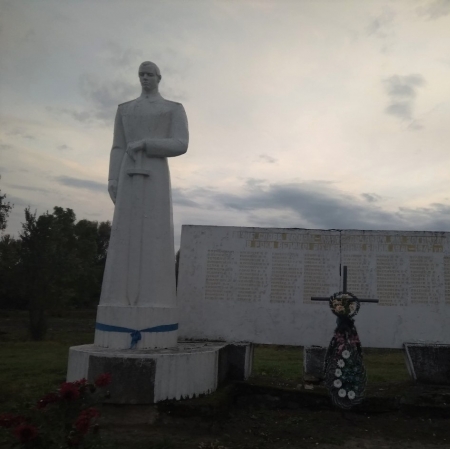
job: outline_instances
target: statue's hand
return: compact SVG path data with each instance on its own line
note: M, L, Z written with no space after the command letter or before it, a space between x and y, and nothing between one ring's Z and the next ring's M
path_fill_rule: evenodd
M146 150L145 149L145 141L143 140L139 140L141 141L137 141L129 143L127 147L127 152L130 157L135 161L136 159L136 154L140 151Z
M108 191L113 202L115 205L116 200L117 192L118 185L116 180L109 180L108 185Z

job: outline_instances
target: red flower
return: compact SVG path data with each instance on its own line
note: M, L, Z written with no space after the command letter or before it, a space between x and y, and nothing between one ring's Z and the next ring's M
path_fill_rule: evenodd
M79 387L83 387L87 385L87 379L83 378L77 381L73 382L73 384Z
M37 428L28 424L22 424L20 425L14 429L14 433L21 443L26 443L33 440L34 439L38 436L38 432Z
M80 433L85 434L89 431L90 425L90 420L89 416L83 413L81 413L75 422L74 426Z
M61 398L69 401L78 399L80 395L80 393L78 388L74 383L70 383L66 382L62 384L61 384L59 392Z
M99 412L96 408L92 407L82 411L75 422L74 426L80 433L85 434L89 431L91 422L91 420L101 415L100 414Z
M38 402L36 407L39 409L43 409L49 404L54 403L59 401L60 397L55 393L49 393L41 399Z
M0 414L0 427L6 428L10 428L21 424L25 421L25 418L21 416L15 415L8 413L2 413L4 414Z
M94 384L98 387L103 387L109 385L111 382L111 374L109 373L103 373L105 374L101 374L94 382Z

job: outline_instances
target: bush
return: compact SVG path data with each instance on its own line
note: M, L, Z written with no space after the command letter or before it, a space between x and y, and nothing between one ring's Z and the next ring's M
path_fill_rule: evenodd
M85 379L74 382L65 382L61 384L58 390L47 394L31 407L25 407L22 413L18 414L6 413L0 414L0 426L7 435L13 446L29 449L64 449L73 448L84 449L101 447L98 420L100 413L94 405L99 401L100 390L110 384L111 378L110 374L102 374L91 384Z

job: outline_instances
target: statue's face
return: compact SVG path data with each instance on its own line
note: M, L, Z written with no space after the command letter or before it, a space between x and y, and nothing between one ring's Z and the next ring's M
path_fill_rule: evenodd
M145 67L141 67L139 71L139 77L141 85L144 90L149 91L153 90L158 87L159 82L159 78L156 72L156 69L152 66Z

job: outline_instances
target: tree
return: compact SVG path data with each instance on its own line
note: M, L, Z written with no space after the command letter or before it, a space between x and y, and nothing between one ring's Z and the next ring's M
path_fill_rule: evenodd
M111 232L111 222L107 221L105 222L101 222L98 227L97 236L97 246L98 262L104 267L106 260L109 243Z
M1 189L0 191L0 231L4 231L6 228L7 224L7 220L10 212L13 207L9 202L6 202L6 194L2 195L1 194Z
M28 299L28 305L30 317L30 334L33 339L39 340L44 337L46 330L45 310L67 306L75 294L73 287L75 282L74 275L77 268L76 257L76 241L74 230L76 216L73 210L55 207L53 214L45 213L36 219L36 213L32 214L29 208L25 209L25 221L22 225L23 229L20 235L21 241L21 261L25 282L25 293Z
M25 304L24 297L22 293L21 285L23 284L20 274L20 249L21 241L7 234L0 237L0 308L24 308Z
M111 230L111 226L109 222L97 222L85 220L80 220L75 226L75 234L77 241L76 250L77 254L78 268L76 276L76 296L75 301L72 305L75 307L90 307L98 304L101 291L101 286L110 234Z
M7 235L0 237L0 308L28 308L30 317L29 326L32 338L38 340L44 337L46 330L46 312L60 313L69 308L83 308L96 306L99 300L111 229L111 225L109 221L99 223L95 221L83 220L77 222L74 210L55 207L52 213L47 212L38 217L36 213L32 213L29 208L25 209L25 218L19 240Z

